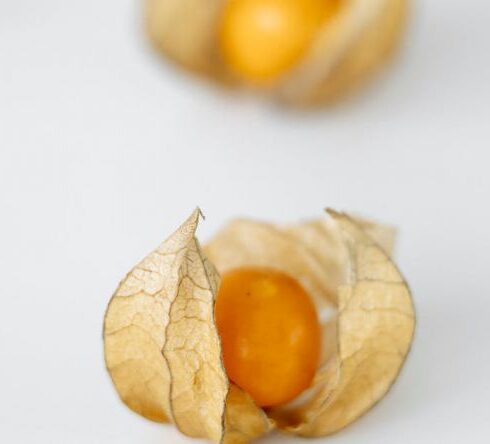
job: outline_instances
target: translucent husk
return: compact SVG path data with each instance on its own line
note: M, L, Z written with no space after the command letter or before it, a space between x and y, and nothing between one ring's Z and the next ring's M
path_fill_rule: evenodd
M388 59L404 30L408 0L342 0L340 11L319 30L311 46L293 69L280 78L274 86L263 91L284 102L296 105L310 105L333 101L359 86ZM217 30L221 12L227 0L147 0L146 19L148 33L156 48L168 57L189 70L209 77L226 84L240 84L239 80L230 73L220 56L217 38Z
M135 267L120 284L107 309L104 330L106 364L120 397L130 408L149 419L163 422L171 421L186 435L205 438L217 443L246 443L268 432L275 426L306 437L326 435L346 426L374 405L389 389L399 372L411 344L414 327L414 314L408 287L389 257L393 242L393 229L330 211L331 218L284 228L247 220L237 220L227 225L202 251L195 235L200 213L197 209L176 232ZM265 265L279 269L296 278L311 295L320 313L327 311L331 315L324 319L324 337L322 362L310 390L292 404L265 412L256 406L248 395L228 381L222 362L220 341L214 321L214 302L219 283L218 271L245 265Z

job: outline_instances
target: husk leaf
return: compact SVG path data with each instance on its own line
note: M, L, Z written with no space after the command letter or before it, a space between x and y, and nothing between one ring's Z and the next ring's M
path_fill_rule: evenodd
M209 242L204 247L206 254L221 273L234 268L250 266L260 266L276 268L297 279L313 298L317 306L326 305L333 305L336 297L336 286L342 266L339 256L334 254L327 257L316 257L306 244L299 242L293 231L282 230L271 224L243 219L239 219L231 222L226 226ZM336 250L340 247L333 232L331 237L322 239L326 245Z
M337 16L325 24L319 31L308 51L292 70L283 76L272 90L268 87L264 92L271 94L281 101L295 105L314 105L333 101L362 84L391 54L404 30L408 0L342 0ZM221 57L217 40L217 30L221 12L227 0L146 0L146 20L148 33L155 46L168 57L189 70L218 80L225 84L240 83L225 65Z
M320 30L312 46L304 58L279 86L278 94L281 99L298 105L319 104L333 101L359 87L388 60L396 47L405 29L408 7L408 0L343 0L343 5L338 15Z
M227 74L219 58L216 42L216 30L220 12L226 0L146 0L146 25L148 34L155 47L162 52L172 60L188 69L213 77L219 77L223 82L227 78Z
M225 434L223 438L223 444L246 444L270 432L275 426L274 421L267 416L263 410L258 407L249 395L233 384L230 384L230 388L226 402L226 413Z
M301 406L289 409L278 409L271 414L287 431L304 436L322 436L336 432L351 423L377 403L386 393L394 382L404 362L413 338L415 319L410 292L406 283L386 252L351 217L330 210L331 215L337 223L349 253L350 272L347 283L338 289L337 351L319 371L312 388L313 396Z
M219 337L214 322L214 299L219 283L219 277L214 268L201 253L197 239L193 236L192 240L185 246L185 255L180 271L176 295L170 309L163 354L167 362L170 375L170 401L173 421L181 432L189 436L207 438L217 443L221 442L224 431L225 402L229 386L228 380L221 361L221 349Z
M110 302L105 315L104 328L105 359L107 368L122 400L134 411L151 420L166 422L171 418L169 397L170 385L170 375L162 352L166 339L166 330L169 320L170 307L175 298L187 250L193 239L199 216L198 212L194 212L186 222L171 236L130 271L120 284Z
M205 438L217 443L238 444L244 443L270 430L272 423L244 392L229 383L222 362L220 341L214 321L214 302L220 279L213 266L202 253L195 234L201 211L196 210L184 224L166 241L132 270L119 286L108 307L105 320L104 336L106 364L121 399L133 410L149 419L160 421L171 420L186 435Z

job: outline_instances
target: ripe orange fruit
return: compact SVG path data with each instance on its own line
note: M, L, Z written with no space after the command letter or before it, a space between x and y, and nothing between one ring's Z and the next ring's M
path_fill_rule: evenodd
M297 281L282 272L265 268L239 268L231 271L223 275L216 302L215 313L218 330L221 338L225 368L230 380L252 396L258 406L269 407L283 404L293 399L310 386L318 366L321 346L321 331L315 307L309 296Z

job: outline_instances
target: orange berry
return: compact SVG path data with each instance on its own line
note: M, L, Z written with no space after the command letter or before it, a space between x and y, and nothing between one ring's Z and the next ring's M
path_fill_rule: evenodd
M339 0L229 0L224 9L220 25L220 44L223 56L228 65L240 76L252 83L264 83L277 77L295 64L307 49L320 25L337 11Z
M225 368L230 380L252 396L258 406L267 407L283 404L293 399L310 386L318 366L321 346L321 331L315 307L309 296L297 281L281 272L265 268L239 268L231 271L223 275L217 298L215 311L218 330L221 338Z

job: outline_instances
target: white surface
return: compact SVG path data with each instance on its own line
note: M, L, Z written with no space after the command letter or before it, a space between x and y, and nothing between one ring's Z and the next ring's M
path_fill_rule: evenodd
M333 438L311 442L350 443L489 443L490 407L490 304L489 299L490 197L490 7L487 1L435 0L419 2L405 50L395 66L365 92L336 108L309 114L285 112L251 98L230 97L175 72L151 53L139 29L139 1L0 0L0 443L191 443L171 428L146 422L127 410L118 400L103 367L101 329L104 308L119 279L199 204L208 216L200 231L204 239L229 218L241 214L280 222L318 216L325 205L354 210L400 226L399 261L414 290L419 322L414 349L400 379L388 397L361 420ZM273 435L261 441L265 444L301 442Z

